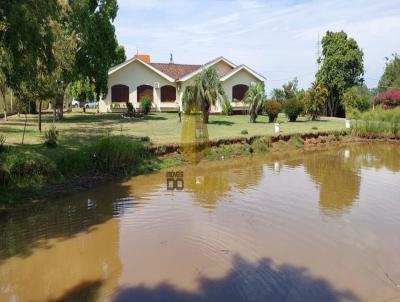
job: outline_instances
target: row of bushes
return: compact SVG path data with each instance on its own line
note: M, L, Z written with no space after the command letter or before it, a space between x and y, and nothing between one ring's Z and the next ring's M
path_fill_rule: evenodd
M302 101L297 98L293 98L283 102L283 104L275 100L265 102L265 112L268 116L270 123L275 122L280 112L283 111L287 116L290 122L295 122L300 115L304 112L304 105Z
M52 152L41 153L32 151L28 152L9 148L0 154L0 189L10 188L38 188L50 183L56 182L82 175L108 174L113 175L128 175L138 173L147 168L146 163L150 158L145 145L141 142L124 137L109 137L100 138L94 145L84 147L78 150L70 150L62 152Z
M385 110L379 107L378 109L359 114L356 117L352 123L352 130L353 134L363 137L369 137L371 138L376 137L389 136L389 137L393 136L397 137L400 133L400 108L396 108L392 110Z

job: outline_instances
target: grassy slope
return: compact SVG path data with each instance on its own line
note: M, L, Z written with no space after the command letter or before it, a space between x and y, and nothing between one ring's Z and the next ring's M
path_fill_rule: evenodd
M143 119L130 121L122 118L117 114L104 114L98 115L91 113L73 113L66 114L64 120L55 124L60 134L60 147L72 149L91 142L98 137L106 134L130 136L149 136L152 142L157 144L172 143L180 143L181 125L177 120L177 113L153 113ZM210 139L226 138L242 136L241 131L246 129L249 135L274 135L273 124L268 124L266 116L260 116L255 124L249 123L249 118L245 115L226 116L220 115L212 115L208 127L208 131ZM345 124L343 120L337 119L324 119L320 121L312 122L301 118L295 123L284 122L281 126L281 134L301 133L344 129ZM20 144L24 125L24 116L11 116L7 122L0 120L0 135L5 135L7 144ZM39 144L43 143L43 135L37 131L37 116L30 115L28 120L25 137L25 145ZM44 115L43 129L47 129L51 126L52 115Z

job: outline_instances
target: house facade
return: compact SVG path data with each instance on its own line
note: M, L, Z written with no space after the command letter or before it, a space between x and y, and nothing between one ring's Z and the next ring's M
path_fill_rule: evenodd
M221 57L202 65L176 64L171 61L170 63L152 63L149 55L137 55L131 59L110 69L108 75L108 92L106 97L100 100L99 107L100 112L117 112L126 107L126 103L130 101L137 110L140 106L140 101L142 97L147 96L152 100L153 106L152 110L157 111L176 111L178 103L182 109L182 98L186 87L192 85L195 77L198 74L205 68L212 67L216 69L218 73L228 99L235 110L243 110L244 106L242 101L245 94L250 85L259 82L264 82L266 79L245 65L236 65L222 57ZM221 105L218 99L215 106L211 107L211 112L217 113L222 111Z

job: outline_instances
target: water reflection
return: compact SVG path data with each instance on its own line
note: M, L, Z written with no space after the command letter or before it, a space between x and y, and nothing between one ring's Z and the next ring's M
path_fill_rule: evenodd
M182 290L166 282L152 288L141 285L134 287L124 287L119 290L115 297L115 302L140 301L144 302L157 301L173 302L178 301L206 301L210 302L225 301L290 301L294 302L299 301L306 301L310 302L325 301L335 302L344 301L360 301L357 296L350 291L346 290L342 291L336 289L327 281L322 278L315 277L310 274L307 269L286 264L278 265L270 259L265 258L255 263L249 262L237 255L233 257L231 270L225 276L215 279L199 276L197 281L199 284L199 289L194 292Z
M183 167L185 187L183 192L167 192L165 172L136 177L126 181L107 184L78 194L11 213L3 213L0 218L0 301L108 301L158 301L161 296L163 301L301 301L335 301L380 300L395 296L398 292L392 281L400 283L400 260L397 253L400 248L400 242L397 231L400 227L400 209L395 199L399 194L400 148L387 144L360 144L321 151L274 154L222 161L209 162Z
M351 208L354 202L358 201L362 174L362 169L374 168L377 169L386 169L393 172L400 172L400 150L392 145L383 143L384 144L357 144L344 147L326 152L316 152L304 157L303 162L304 168L318 186L320 198L319 203L322 212L327 215L340 214Z
M328 155L319 153L308 156L304 159L304 168L318 186L319 192L319 204L322 212L328 215L338 213L343 213L346 209L350 208L353 203L359 196L361 178L359 168L351 161L345 161L342 152L335 152Z
M233 188L240 190L244 190L249 187L257 185L260 181L263 175L263 168L258 159L242 159L242 161L212 162L208 163L206 166L199 165L190 167L184 170L185 189L193 194L194 200L203 207L209 209L214 209L221 198L228 195Z

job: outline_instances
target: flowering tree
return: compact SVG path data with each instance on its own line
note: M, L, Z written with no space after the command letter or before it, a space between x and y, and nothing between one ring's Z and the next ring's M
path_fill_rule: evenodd
M379 101L383 103L383 107L387 109L390 109L400 105L400 89L396 88L391 88L386 91L386 92L380 94L375 98Z

